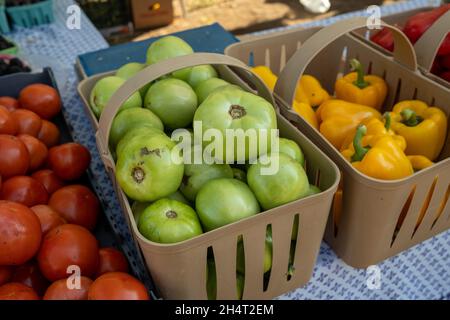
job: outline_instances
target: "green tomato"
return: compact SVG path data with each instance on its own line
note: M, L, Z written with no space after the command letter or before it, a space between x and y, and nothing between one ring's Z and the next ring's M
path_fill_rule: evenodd
M272 105L264 99L254 94L230 87L223 90L219 89L209 95L207 99L200 105L195 114L194 121L201 121L202 130L204 134L210 129L218 130L221 135L222 139L216 143L212 142L205 142L205 148L210 148L206 152L217 159L228 163L237 161L241 162L247 160L256 158L260 155L269 151L271 146L271 129L277 129L276 113ZM245 132L249 129L254 130L255 141L251 141L247 135L241 146L237 141L237 137L232 137L233 141L228 141L226 133L228 128L232 132L237 133L242 130ZM264 143L267 149L259 149ZM220 157L220 151L223 153Z
M131 208L136 222L138 224L140 216L144 210L152 204L151 202L144 202L134 201ZM168 196L167 199L175 200L185 204L190 205L189 201L178 191L176 191L176 192Z
M216 179L208 182L201 188L196 197L196 209L203 226L206 231L212 230L254 215L260 212L260 207L255 197L247 185L239 180L231 179Z
M199 220L195 212L190 206L178 201L170 199L161 199L152 204L144 210L139 218L138 229L145 238L151 241L159 243L175 243L184 241L190 239L203 233Z
M195 88L195 92L197 95L200 104L216 89L230 84L224 80L217 78L213 77L215 78L210 78L198 84Z
M139 63L133 62L124 65L116 71L116 76L121 78L125 80L128 80L146 67L146 66L147 65ZM142 99L144 99L147 91L150 86L150 83L140 89L139 91Z
M152 64L175 57L180 56L191 54L194 52L191 46L181 38L174 36L165 36L153 42L149 47L147 51L147 63L148 65Z
M316 186L311 184L308 192L306 196L309 196L321 193L322 192L319 187Z
M283 138L279 138L279 152L285 154L289 156L298 162L303 166L304 166L305 162L305 158L303 152L295 141Z
M237 254L236 267L238 272L244 274L245 274L245 252L243 243L242 241L238 243L237 248ZM264 270L263 268L265 274L267 272L271 269L272 265L272 245L271 241L266 241L264 255L264 265L263 263Z
M164 126L160 119L151 111L147 109L141 108L134 108L130 109L124 110L117 115L113 121L110 133L109 142L112 148L114 149L119 141L123 138L130 129L136 128L144 124L159 130L164 131Z
M184 128L191 124L198 105L196 95L192 88L185 82L181 80L172 78L168 78L159 81L153 84L148 91L145 100L145 107L152 111L161 119L165 126L171 129Z
M214 261L210 259L208 259L207 280L207 290L208 300L216 300L217 294L217 277L215 265ZM245 282L245 279L243 275L238 273L236 276L237 299L237 300L241 300L243 295L243 291Z
M245 183L247 183L247 176L246 172L240 169L234 168L232 168L233 172L233 178L241 181Z
M145 202L154 201L168 196L176 191L179 187L183 178L184 168L184 164L173 162L172 152L179 152L177 147L171 139L163 134L147 134L131 139L118 156L118 160L116 166L116 177L120 186L128 197L134 200Z
M116 76L110 76L101 79L96 83L90 94L90 104L91 108L96 116L100 117L109 100L113 95L125 82L125 80ZM125 103L120 107L120 110L123 110L131 108L142 108L142 99L139 93L135 92L131 97L127 99Z
M204 184L211 180L221 178L233 178L233 172L230 166L226 164L186 164L185 168L183 181L180 187L180 191L182 192L185 197L191 201L195 201L198 192Z
M199 84L206 80L213 78L217 78L218 74L216 70L210 65L198 65L200 66L195 66L191 68L190 72L188 74L186 79L182 79L180 80L185 80L191 87L195 89Z
M268 210L296 200L305 197L309 191L309 185L308 178L304 169L297 161L286 155L281 154L273 154L267 157L271 161L278 161L278 169L276 173L264 175L262 169L273 165L273 163L267 164L256 163L251 166L247 174L248 184L264 210Z
M130 141L136 137L140 136L157 135L159 134L165 136L164 132L160 130L155 128L148 123L144 123L146 124L142 124L138 127L132 129L128 131L122 139L118 143L115 151L117 159L121 154L122 154L124 149L130 142Z

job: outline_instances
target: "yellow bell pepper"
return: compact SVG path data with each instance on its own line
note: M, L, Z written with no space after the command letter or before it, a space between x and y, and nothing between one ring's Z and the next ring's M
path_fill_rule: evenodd
M367 129L364 125L360 125L357 129L353 143L349 149L342 151L342 155L351 162L354 167L361 172L371 177L386 180L392 180L404 178L414 173L411 163L404 153L401 147L395 139L389 135L366 135Z
M382 78L375 75L365 75L361 64L357 59L352 59L350 63L352 68L354 71L337 80L335 84L335 89L336 97L346 101L369 106L380 111L382 107L387 95L388 90L386 82Z
M407 156L407 157L411 163L414 170L415 171L419 171L429 167L433 165L434 163L426 157L424 156L418 155L414 155L412 156Z
M397 103L394 107L391 115L392 119L392 128L397 134L402 136L406 139L407 145L405 153L408 155L422 155L431 160L435 160L439 155L444 145L447 131L447 117L443 111L436 107L430 107L424 102L417 100L408 100Z
M298 102L306 103L314 109L318 108L322 103L330 98L328 92L323 88L318 80L314 77L310 75L303 75L300 79L297 87L295 99Z
M313 109L309 104L295 100L293 104L293 110L299 114L301 116L312 126L318 130L319 130L318 120L317 119L316 114Z
M316 113L320 121L321 119L320 131L325 138L334 146L339 150L341 150L343 142L349 134L353 133L361 122L370 118L376 118L381 119L381 114L373 108L366 106L335 99L331 99L324 102L319 108Z
M277 76L273 73L269 67L265 66L257 66L252 68L252 71L259 76L271 91L273 91L276 83L277 81Z

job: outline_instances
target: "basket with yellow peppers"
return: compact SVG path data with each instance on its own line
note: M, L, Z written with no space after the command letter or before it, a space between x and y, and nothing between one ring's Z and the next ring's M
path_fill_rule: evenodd
M402 179L431 166L438 159L444 145L447 134L447 116L439 107L429 106L424 102L419 100L407 100L396 103L393 107L391 112L380 113L385 107L385 102L388 92L388 86L384 79L376 75L370 74L365 74L363 65L357 59L351 59L350 64L352 71L338 79L335 83L335 96L331 97L316 78L310 75L303 75L298 82L295 100L292 108L312 126L319 130L322 135L350 162L355 169L366 175L377 179L386 180ZM268 67L258 66L253 69L273 91L277 78Z

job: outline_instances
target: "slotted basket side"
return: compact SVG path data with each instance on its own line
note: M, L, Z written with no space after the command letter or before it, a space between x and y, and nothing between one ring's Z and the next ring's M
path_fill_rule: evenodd
M326 239L337 253L349 264L355 267L365 267L375 264L449 228L450 205L448 205L450 161L450 142L448 138L437 164L405 179L392 181L383 181L370 178L356 171L324 137L290 109L298 79L305 72L318 77L330 92L334 92L334 83L338 76L344 72L348 72L348 60L357 57L373 73L382 77L388 82L389 94L386 104L386 110L390 110L397 101L408 99L420 99L430 104L440 106L448 117L450 113L450 91L426 78L417 71L412 46L403 34L394 28L397 40L403 39L400 45L396 43L397 51L390 58L364 41L350 34L340 35L365 26L365 19L354 19L335 24L329 29L320 31L305 42L287 64L280 77L275 90L280 101L281 112L292 121L341 168L343 177L343 193L342 208L334 208L332 212L342 212L337 222L333 216L329 221L326 234ZM322 68L315 68L317 61L326 61L341 67L338 72ZM339 202L335 201L336 207Z
M271 102L274 98L261 80L250 72L242 62L222 55L212 54L195 54L165 61L148 67L126 82L110 100L100 119L97 135L97 143L100 153L110 175L122 206L126 214L135 238L139 244L153 278L163 297L169 299L206 299L206 268L208 251L212 250L217 266L217 299L236 299L236 256L238 239L244 240L246 273L243 299L270 299L303 285L310 279L320 246L333 198L340 176L337 167L326 156L292 125L278 114L278 123L281 135L296 141L304 152L307 159L307 171L312 183L318 183L323 192L314 196L302 199L226 226L181 243L169 245L158 244L145 239L139 232L126 196L119 188L115 179L114 164L108 146L108 139L111 123L120 105L134 92L149 82L173 71L187 67L206 63L214 65L223 78L249 91L251 86L262 96ZM267 227L271 225L273 242L273 262L267 289L263 287L265 277L263 273L264 250ZM293 264L294 270L293 276L288 279L289 256L291 249L291 236L296 218L299 222L298 233ZM83 82L80 86L80 92L85 92Z

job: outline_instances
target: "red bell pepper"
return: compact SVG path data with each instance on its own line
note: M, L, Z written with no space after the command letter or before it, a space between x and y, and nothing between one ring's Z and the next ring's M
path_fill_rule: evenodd
M445 13L450 10L450 4L447 4L430 11L424 12L419 13L409 18L405 25L403 30L410 40L414 44L431 25Z
M450 71L450 54L443 56L440 57L439 63L441 67L445 69Z
M379 45L385 49L389 51L393 51L394 47L394 39L391 31L387 28L382 28L381 30L371 36L370 40Z
M444 72L439 75L440 77L448 82L450 82L450 71L445 71L447 72Z

